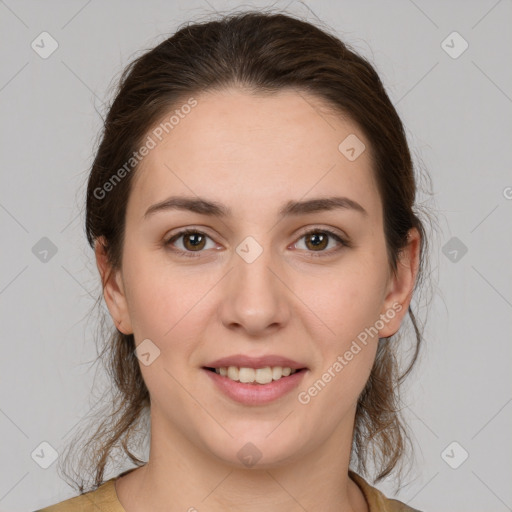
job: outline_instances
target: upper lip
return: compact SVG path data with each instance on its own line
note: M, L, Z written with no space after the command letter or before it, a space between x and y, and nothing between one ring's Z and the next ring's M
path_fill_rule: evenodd
M206 364L205 367L212 368L217 368L233 366L238 367L254 368L254 369L266 367L267 366L274 367L278 366L283 367L288 367L292 369L301 369L306 368L306 365L285 357L277 355L268 355L257 357L252 357L240 354L221 358Z

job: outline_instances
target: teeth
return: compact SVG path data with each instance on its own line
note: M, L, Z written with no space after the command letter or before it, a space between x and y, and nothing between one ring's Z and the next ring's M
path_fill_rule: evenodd
M234 366L215 368L215 372L232 380L244 383L251 383L266 384L279 379L290 375L296 372L297 370L286 367L268 367L260 368L256 369L244 367L239 368Z

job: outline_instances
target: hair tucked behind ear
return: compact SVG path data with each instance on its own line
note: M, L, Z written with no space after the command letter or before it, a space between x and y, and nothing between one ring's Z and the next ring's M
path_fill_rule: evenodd
M362 130L370 142L374 173L383 205L384 228L390 269L396 270L400 251L406 246L408 230L417 228L421 236L420 265L414 293L425 278L427 240L424 225L415 211L416 183L411 157L402 123L372 65L328 31L283 13L245 11L202 23L190 23L128 65L122 74L116 94L105 119L101 139L88 179L86 205L86 236L91 247L101 239L113 270L121 266L126 207L137 166L124 173L121 180L112 181L142 144L147 134L163 116L202 92L240 86L250 91L271 93L287 87L315 95L337 112L350 117ZM140 448L147 431L149 395L134 353L134 336L110 330L103 318L98 339L101 347L99 356L114 387L105 393L106 402L88 426L88 442L81 444L86 429L68 447L81 455L75 480L80 493L95 489L103 482L107 463L114 460L115 449L139 466L145 463L135 451ZM398 358L402 343L399 334L379 341L376 359L367 384L358 400L351 459L358 472L366 476L368 461L373 463L377 482L390 474L403 458L409 440L400 415L399 385L412 368L418 357L422 336L419 323L409 306L409 318L414 329L413 353L407 369L401 373ZM107 190L105 183L116 183Z

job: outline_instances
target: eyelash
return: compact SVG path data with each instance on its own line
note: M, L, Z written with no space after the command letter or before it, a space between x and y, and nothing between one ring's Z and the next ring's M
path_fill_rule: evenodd
M298 240L299 240L311 234L320 233L325 234L331 237L341 244L342 247L328 251L310 251L310 257L321 257L328 256L334 253L336 253L344 247L350 247L352 246L350 242L331 230L322 228L312 228L301 235ZM188 234L198 234L211 239L207 234L196 229L189 228L179 232L166 241L164 242L164 246L168 247L175 241L179 239L179 238ZM186 257L199 257L203 251L184 251L177 249L171 249L172 251L181 256L182 255Z

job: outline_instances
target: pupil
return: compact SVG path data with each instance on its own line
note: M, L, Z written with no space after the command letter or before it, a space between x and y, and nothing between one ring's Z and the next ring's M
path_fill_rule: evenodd
M311 235L310 236L310 241L312 241L312 245L315 247L318 247L323 245L324 239L325 238L323 234L313 234Z
M193 247L197 247L201 245L202 240L199 239L203 236L197 233L192 233L194 234L189 234L188 233L187 238L189 242ZM195 238L195 242L194 240Z

